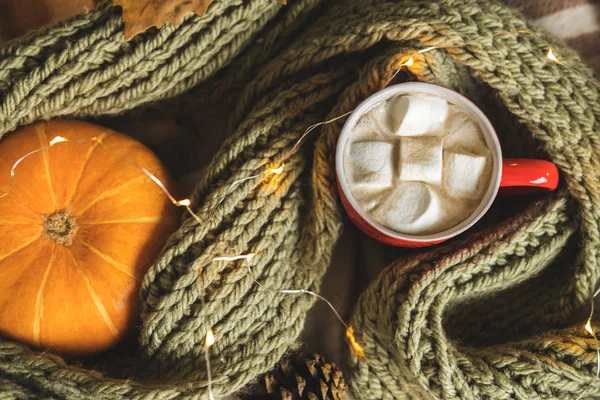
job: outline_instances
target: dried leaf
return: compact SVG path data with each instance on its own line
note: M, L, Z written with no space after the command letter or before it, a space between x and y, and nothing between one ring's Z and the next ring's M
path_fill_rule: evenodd
M113 0L114 6L121 6L123 10L122 16L125 26L125 39L127 40L153 26L160 28L164 23L168 22L176 26L180 24L184 16L189 13L196 13L199 17L205 14L209 5L215 0ZM285 5L287 0L275 0Z

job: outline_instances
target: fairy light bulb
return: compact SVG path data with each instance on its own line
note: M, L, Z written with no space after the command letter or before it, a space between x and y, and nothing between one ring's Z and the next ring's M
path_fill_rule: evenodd
M364 349L358 342L355 337L354 334L354 329L350 326L349 326L346 331L346 336L350 344L351 348L353 352L357 357L362 358L365 356Z
M591 326L591 322L592 321L588 320L585 326L585 330L589 333L592 334L594 333L592 328Z
M228 261L244 260L249 261L258 253L250 253L248 254L239 255L233 256L226 256L214 257L214 258L210 260L210 262L221 261L225 261L230 262Z
M65 138L60 136L57 136L49 142L50 146L52 146L58 143L65 142L69 141Z
M214 334L212 328L209 328L206 334L205 343L204 348L205 346L205 359L207 370L207 387L210 400L214 400L214 395L212 389L212 376L209 349L214 345L215 341Z
M176 204L177 206L181 206L188 207L191 205L191 201L188 199L182 199L184 200L177 201Z
M215 341L214 333L212 329L210 328L209 328L206 335L205 342L205 348L209 349L211 347L214 345Z
M284 168L284 164L283 164L277 168L271 169L268 171L274 174L278 175L282 173Z
M554 54L552 48L550 48L548 49L547 58L552 61L560 64L560 62Z
M403 66L405 66L409 67L413 65L414 63L414 59L413 61L412 55L407 61L403 63Z

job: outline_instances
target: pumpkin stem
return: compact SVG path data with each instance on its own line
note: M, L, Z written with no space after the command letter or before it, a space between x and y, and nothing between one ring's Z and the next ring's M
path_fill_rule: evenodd
M43 236L48 239L51 239L62 245L70 246L79 227L75 218L71 214L69 210L65 209L43 217L44 223L43 228L44 226Z

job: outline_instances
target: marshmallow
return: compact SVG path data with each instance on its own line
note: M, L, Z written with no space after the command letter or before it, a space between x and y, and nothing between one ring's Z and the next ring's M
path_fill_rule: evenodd
M478 124L462 113L457 113L451 121L449 125L449 134L446 138L445 144L445 148L478 155L485 155L487 152L487 147Z
M440 200L436 192L426 184L419 182L401 183L386 200L377 214L381 217L381 223L396 231L411 234L423 234L430 230L443 219L443 212Z
M404 137L400 140L399 175L400 181L421 181L433 184L441 184L442 180L443 154L443 142L442 138L436 137Z
M443 231L464 221L476 210L485 191L489 188L492 172L492 158L480 125L469 113L440 98L423 94L408 94L394 96L376 105L361 117L353 128L353 139L347 143L344 153L344 166L346 178L354 197L362 209L379 223L396 232L414 235L427 235Z
M384 102L379 104L374 107L368 112L368 116L376 132L382 135L392 135L391 125L391 121L388 110L388 102Z
M448 151L445 153L444 170L444 186L448 194L454 197L466 199L477 199L481 193L489 184L489 173L486 174L486 168L490 157L458 153Z
M358 120L356 124L353 128L353 136L363 138L363 140L380 140L379 137L383 135L378 128L376 124L373 123L371 115L365 114ZM386 137L389 134L385 134Z
M368 186L374 190L383 189L392 185L393 173L393 164L392 160L394 147L391 143L376 141L365 141L363 142L356 142L351 144L348 159L352 169L352 179L355 184Z
M389 129L393 134L401 136L416 136L423 135L432 131L446 119L448 112L448 103L443 99L431 96L417 95L401 95L392 99L386 103L387 108Z
M362 209L367 212L370 212L376 208L381 203L383 198L384 198L388 195L385 193L394 189L388 188L381 190L374 190L368 186L360 185L355 185L353 192L354 197L359 201Z

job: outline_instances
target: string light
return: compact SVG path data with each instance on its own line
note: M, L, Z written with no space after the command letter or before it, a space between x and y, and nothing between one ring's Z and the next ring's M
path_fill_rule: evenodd
M215 341L214 333L212 329L209 329L207 332L205 342L205 348L207 348L208 349L214 345Z
M209 400L214 400L214 395L212 391L212 377L210 359L210 348L214 345L215 341L214 333L212 329L213 328L209 328L206 334L204 347L205 351L205 359L207 371L207 381L209 396Z
M346 329L345 335L354 354L359 357L365 357L364 349L355 336L353 328L346 323L330 301L317 293L304 289L287 289L275 290L266 288L251 274L250 261L259 253L251 253L243 255L214 257L210 262L223 261L234 261L243 260L248 262L248 270L251 277L262 289L288 295L306 294L314 297L326 303ZM270 168L259 174L239 179L230 184L225 191L225 196L216 204L221 204L231 189L243 182L272 174L279 175L283 173L285 166L285 161L295 154L305 138L318 127L335 122L351 114L353 110L329 120L314 124L308 127L284 158L278 167ZM118 157L127 163L139 169L160 188L175 206L184 207L188 212L198 223L202 223L201 219L191 208L192 203L190 199L177 200L157 177L141 165L125 157ZM26 158L39 152L44 151L57 144L66 142L79 143L94 141L111 151L110 147L97 137L80 140L70 140L57 135L47 146L32 151L19 158L13 165L10 172L11 178L11 187L9 191L0 195L0 198L7 197L15 188L15 171L18 165ZM392 81L403 68L413 66L415 62L414 55L423 54L434 50L446 48L457 48L466 46L480 39L473 39L460 46L431 46L414 52L404 61L400 65L385 85L386 86ZM210 349L216 341L212 328L207 331L204 343L208 382L209 399L214 400L214 395L212 391L212 375L210 363ZM585 330L593 336L596 344L598 367L595 378L600 377L600 351L597 338L591 324L594 311L594 299L600 292L600 288L592 298L590 315L585 325ZM543 40L540 36L529 30L517 30L499 33L489 36L491 37L521 33L531 34ZM555 55L551 47L549 47L546 58L551 61L561 65L565 65ZM588 388L592 385L593 380L578 398L579 400Z
M320 122L312 125L307 128L303 134L299 139L294 145L288 154L288 158L292 156L297 150L301 143L305 138L311 132L318 127L324 125L334 122L338 120L351 114L354 111L349 111L349 112L326 121Z
M290 290L278 290L279 293L286 294L307 294L313 296L322 301L325 302L334 313L339 321L344 325L347 330L349 327L342 318L339 313L332 304L331 302L324 297L312 291L303 289L292 289Z
M0 195L0 199L10 195L14 189L16 184L15 179L15 171L19 164L32 155L49 149L57 144L70 142L75 143L96 142L111 152L111 148L103 142L101 138L97 137L93 137L88 139L74 140L70 140L60 136L55 136L49 143L49 145L39 148L27 153L21 157L12 165L10 173L11 179L11 185L10 190ZM177 200L168 190L162 181L144 167L129 158L118 156L121 160L139 169L153 182L163 191L174 205L183 207L200 223L200 219L191 209L191 200L187 199ZM212 381L210 359L210 348L215 344L215 338L212 329L208 329L205 340L205 359L207 370L207 381L209 396L210 400L214 400L214 395L212 389ZM223 260L230 261L241 259L251 260L254 254L249 254L244 256L226 257L216 257L213 261ZM283 166L272 171L279 174L283 171Z
M49 145L34 150L27 153L18 159L12 166L10 171L11 183L11 187L7 192L0 194L0 199L9 196L15 188L16 183L15 178L15 172L20 163L21 163L30 156L40 152L45 151L60 143L78 143L95 142L102 146L112 153L112 149L105 143L101 137L94 137L87 139L72 140L59 136L55 136L49 143ZM196 221L200 223L202 222L198 215L194 213L190 206L191 206L191 199L186 199L178 200L171 194L162 181L144 167L129 158L121 156L116 156L116 157L133 166L139 169L161 189L175 206L185 207L188 212ZM110 132L107 137L111 136Z
M586 321L585 330L587 331L591 334L594 335L594 332L591 326L591 320L588 319L587 323Z
M49 142L50 146L52 146L58 143L65 142L68 140L60 136L56 136L54 139Z
M248 261L248 270L254 282L264 290L268 290L284 294L305 294L313 296L326 303L346 329L346 337L354 354L362 359L365 356L364 349L360 343L356 339L353 328L346 323L330 301L318 294L309 290L303 289L293 289L277 290L267 289L252 275L252 271L249 262L257 253L250 253L250 254L228 257L216 257L210 261L229 261L244 260ZM415 64L414 56L418 54L423 54L437 49L463 47L475 42L476 38L465 43L461 46L430 46L414 52L404 61L399 65L397 69L387 82L384 87L388 85L404 67L411 67ZM316 123L308 127L298 140L284 159L285 161L296 152L305 138L314 130L320 126L330 124L351 114L353 110L328 120ZM233 182L226 190L226 195L234 187L246 181L257 178L267 174L282 174L284 167L283 163L277 168L269 169L262 173L239 179ZM598 354L598 368L597 377L600 372L600 349L595 335L591 327L591 314L585 329L591 333L596 341L596 347ZM527 30L514 30L516 31L502 32L490 36L492 37L522 33L531 34L541 39L538 35L531 31ZM551 61L565 65L557 59L550 46L546 57ZM217 203L220 204L225 200L225 196Z
M355 355L359 357L360 358L364 358L365 356L364 349L357 341L354 335L354 331L352 327L348 327L346 331L346 336L348 340Z
M355 355L362 358L365 356L363 347L359 343L354 334L354 329L346 323L337 310L330 301L318 293L304 289L270 289L263 286L254 276L251 269L250 262L259 252L242 255L232 256L226 256L216 257L210 260L210 262L221 261L231 261L244 260L248 262L248 271L253 281L264 291L268 291L282 294L291 295L304 294L312 296L323 302L332 310L336 317L346 329L346 336Z
M284 168L284 164L283 163L280 167L272 169L269 170L270 173L274 174L279 175L283 172Z
M234 187L246 181L257 178L263 175L271 174L278 175L282 174L285 164L282 163L279 167L275 168L271 168L259 174L254 175L236 180L229 185L225 190L225 194L219 201L216 205L219 205L225 200L227 196Z
M296 290L278 290L277 292L285 294L307 294L313 296L322 301L325 302L334 313L339 321L343 324L346 329L346 333L345 334L348 340L352 350L355 355L361 358L365 358L364 349L358 342L354 334L354 329L346 323L331 302L324 297L314 292L307 290L301 289Z
M248 269L251 279L264 291L269 291L284 294L288 294L292 295L299 294L306 294L314 297L326 303L346 329L346 336L355 355L361 358L365 356L363 347L358 342L354 334L354 329L346 323L331 302L321 295L312 291L303 289L296 289L274 290L266 288L253 276L250 266L250 262L259 252L233 256L221 256L212 258L209 262L224 261L230 262L231 261L244 260L248 262ZM207 373L207 383L209 395L209 399L214 400L214 395L212 391L212 376L210 358L210 349L214 344L216 340L212 328L209 328L206 334L204 347L205 351L205 361Z
M44 146L29 152L24 155L17 160L15 162L12 166L10 171L11 185L10 189L7 192L0 194L0 199L9 196L15 188L16 183L15 178L15 172L18 165L26 159L31 156L37 153L48 150L55 145L59 143L69 142L76 143L82 143L92 141L96 141L100 142L100 138L94 137L90 139L72 140L68 140L61 136L57 136L50 141L48 146Z
M122 156L116 156L118 158L142 171L146 176L160 188L174 205L180 207L184 207L187 211L198 223L202 223L202 221L198 215L191 209L191 199L186 199L178 200L172 195L163 182L143 166L136 162L126 157ZM93 140L97 141L109 151L113 150L101 140L95 137L89 140Z
M407 60L400 64L396 70L392 75L386 82L384 86L384 87L388 87L389 83L393 81L395 77L399 74L403 67L409 67L413 65L414 64L414 60L412 54Z
M271 174L279 175L283 173L285 165L283 161L280 166L275 168L271 168L259 174L254 175L246 177L236 180L229 185L225 190L225 194L219 201L216 205L219 205L225 200L227 196L234 187L246 181L261 177L261 176ZM320 126L328 124L336 121L351 114L352 110L342 115L336 117L327 121L320 122L312 125L307 128L303 134L294 145L287 155L284 159L284 161L290 158L294 154L295 154L301 143L304 139L307 136L315 129Z
M592 325L593 316L595 308L595 299L600 293L600 288L592 295L590 302L590 312L585 325L584 328L593 338L594 340L596 350L597 368L595 376L591 380L576 400L581 399L587 391L592 385L600 376L600 349L597 337L593 328Z
M415 62L414 56L418 54L422 54L430 52L434 50L443 49L464 47L480 40L481 39L472 39L459 46L430 46L414 52L404 61L400 64L396 70L384 85L384 88L388 86L403 68L413 66ZM354 111L352 109L351 111L326 121L320 122L309 126L301 137L294 145L289 153L288 157L295 153L305 137L318 127L324 125L329 124L349 115ZM502 32L491 35L490 38L496 37L502 35L512 35L521 33L530 34L543 41L545 40L535 33L529 30L514 30L512 31ZM566 65L557 59L550 46L547 55L548 59L561 65ZM249 177L250 180L258 176Z
M78 143L93 141L97 142L109 150L112 150L102 140L97 137L80 140L70 140L60 136L57 136L50 141L49 145L32 151L26 154L15 162L11 169L11 187L9 191L0 195L0 198L6 197L14 190L15 184L15 169L22 161L31 155L46 150L59 143L63 143L67 142ZM187 212L199 223L203 223L199 217L191 208L191 199L176 200L173 196L162 182L153 174L145 168L132 160L124 157L119 157L128 163L138 168L160 188L168 197L175 206L186 208ZM411 67L414 63L414 55L426 53L437 49L462 47L481 39L472 39L459 46L431 46L414 52L409 56L407 60L400 64L398 68L385 85L386 87L404 67ZM320 126L334 122L351 114L353 110L346 113L326 121L320 122L309 126L292 148L284 160L292 156L297 150L304 139L315 129ZM272 174L279 175L284 171L284 162L278 167L269 169L260 174L239 179L233 182L225 191L227 195L232 188L245 181L257 178L263 175ZM494 37L501 35L508 35L520 33L530 34L544 40L537 34L529 30L513 30L515 31L502 32L489 36ZM565 65L555 56L550 46L546 58L560 65ZM221 204L225 198L224 196L217 204Z
M216 257L211 260L211 262L220 261L227 261L244 260L249 261L258 253L249 253L251 254L233 256L229 257Z
M138 163L126 157L120 156L116 156L125 162L139 169L152 181L160 188L174 205L180 207L184 207L187 211L198 223L202 223L202 221L198 215L191 209L191 200L187 199L177 200L169 191L163 182L148 170L144 167ZM104 142L100 141L98 142L110 151L111 149Z
M556 64L561 64L563 63L559 60L557 58L554 54L552 50L552 48L549 48L547 55L547 58L552 61L558 63Z

